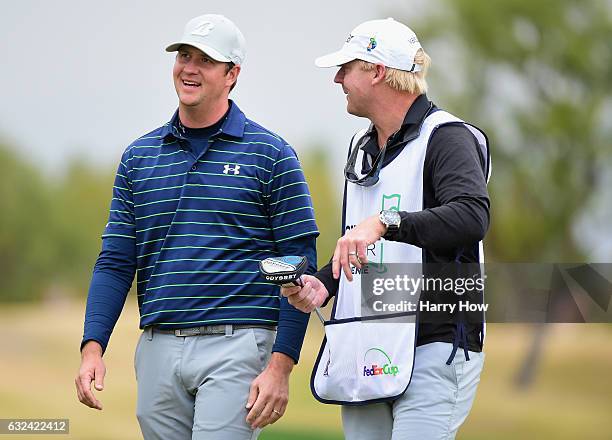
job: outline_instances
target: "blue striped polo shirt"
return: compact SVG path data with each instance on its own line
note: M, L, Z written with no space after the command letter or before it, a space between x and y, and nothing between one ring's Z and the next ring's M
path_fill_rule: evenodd
M176 113L170 122L133 142L123 153L115 180L109 220L102 237L134 237L136 242L138 304L140 312L140 327L155 325L165 329L227 323L277 324L280 304L277 287L264 281L259 275L258 261L278 254L278 244L301 237L318 235L311 199L304 176L294 150L280 137L247 118L234 102L230 101L230 109L220 129L212 135L197 158L188 147Z

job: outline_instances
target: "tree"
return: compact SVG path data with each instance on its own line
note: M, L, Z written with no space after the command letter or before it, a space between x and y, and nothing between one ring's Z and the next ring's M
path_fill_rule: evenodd
M2 272L0 278L0 301L26 301L42 298L50 288L59 288L65 294L69 292L85 294L93 265L101 244L100 237L108 212L113 172L101 173L94 168L78 161L73 161L62 178L43 176L40 170L26 162L10 149L0 144L0 197L4 210L0 218L0 265Z
M425 48L433 58L430 84L436 99L445 108L482 127L489 136L493 157L493 176L490 186L492 201L492 226L487 238L490 260L515 261L579 261L589 252L585 237L597 242L603 232L610 238L610 225L602 225L599 231L576 231L578 222L594 207L610 206L610 194L603 182L612 175L612 57L609 45L612 40L612 16L607 1L543 0L499 0L494 2L469 0L443 0L433 6L424 21L413 25Z
M0 145L0 200L2 200L2 214L0 218L0 264L2 276L0 276L0 299L9 300L19 300L36 296L52 272L51 267L53 262L52 245L46 232L50 226L48 220L50 208L49 201L49 193L38 171L21 160L5 146Z

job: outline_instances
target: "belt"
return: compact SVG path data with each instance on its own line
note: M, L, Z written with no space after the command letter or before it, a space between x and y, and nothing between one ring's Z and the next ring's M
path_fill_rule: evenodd
M219 325L209 325L197 327L174 329L162 329L154 326L151 331L160 333L173 334L178 337L195 336L202 335L233 334L234 331L239 329L260 328L275 331L277 326L271 325L245 324L221 324Z

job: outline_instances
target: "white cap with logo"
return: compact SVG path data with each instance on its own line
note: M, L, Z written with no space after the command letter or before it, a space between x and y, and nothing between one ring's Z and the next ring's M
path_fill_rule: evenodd
M202 51L215 60L222 62L232 62L237 65L243 64L246 53L246 44L244 36L234 23L222 15L212 14L207 14L193 18L187 23L181 40L168 46L165 50L169 52L177 51L181 45L190 45Z
M421 70L420 65L414 63L415 56L421 46L415 33L408 27L392 18L367 21L354 28L341 49L333 53L315 59L315 65L319 67L332 67L341 65L357 59L373 63L379 63L391 68L412 72L417 72Z

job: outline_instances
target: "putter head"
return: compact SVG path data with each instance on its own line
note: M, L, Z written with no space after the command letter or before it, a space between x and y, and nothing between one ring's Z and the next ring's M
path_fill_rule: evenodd
M271 257L264 260L260 261L259 266L261 275L268 281L279 285L292 284L299 285L299 279L304 273L309 262L305 256L284 256L282 257Z

